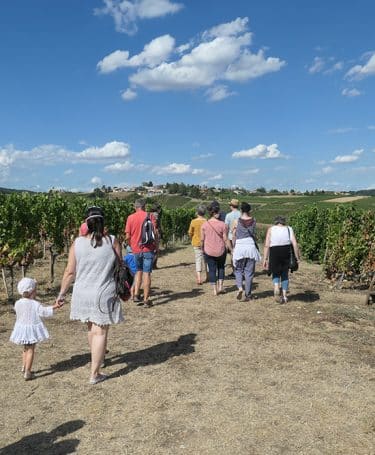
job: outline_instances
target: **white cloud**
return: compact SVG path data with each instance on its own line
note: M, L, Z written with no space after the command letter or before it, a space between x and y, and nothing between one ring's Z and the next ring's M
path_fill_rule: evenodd
M175 39L169 35L164 35L154 39L149 43L145 45L142 52L129 58L129 52L127 51L117 50L103 58L97 65L98 69L101 73L109 73L121 68L127 67L134 68L144 66L151 68L155 67L169 58L175 47Z
M243 172L243 174L247 175L251 175L258 174L260 170L261 169L255 168L250 168L252 169L248 169Z
M324 74L331 74L337 71L339 71L343 69L344 65L344 63L340 61L335 63L332 66L325 71L324 70Z
M249 50L245 50L239 57L237 60L230 64L225 74L225 79L233 81L240 81L240 82L260 77L268 73L280 71L279 70L286 64L278 58L271 57L265 58L263 49L256 54L252 54Z
M265 159L269 159L286 158L286 156L282 154L278 148L278 144L272 144L268 146L263 144L259 144L253 148L232 153L232 158L250 158L254 159L256 158Z
M335 57L329 57L325 58L318 56L320 57L314 57L313 63L309 66L308 71L311 74L322 73L328 75L343 69L344 65L343 61L335 61Z
M375 125L369 125L367 128L370 130L375 130Z
M206 154L201 154L197 156L193 156L192 159L197 160L202 160L210 158L214 156L214 154L212 153L204 153Z
M324 59L321 57L315 57L312 64L311 65L308 69L309 73L314 74L320 72L324 69L325 63Z
M374 76L375 74L375 53L369 57L369 59L366 64L362 65L356 65L350 69L349 70L346 74L345 77L348 79L352 79L359 80L370 76Z
M328 132L332 134L343 134L357 130L355 129L357 128L349 127L344 127L342 128L338 128L329 130Z
M0 149L0 168L6 168L10 166L14 161L14 157L12 155L12 150L8 148L6 149Z
M130 101L135 99L136 97L137 99L137 93L131 89L129 88L122 92L121 96L124 101Z
M97 65L99 70L103 73L108 73L122 67L138 69L129 76L130 85L134 91L139 86L151 91L186 90L209 87L215 84L219 87L225 87L217 83L227 81L247 81L280 70L286 63L277 57L265 57L263 49L255 53L250 52L251 34L247 30L248 18L238 18L233 21L219 25L201 34L198 40L176 47L174 38L169 35L158 37L145 46L140 54L130 57L128 50L116 51L103 58ZM232 94L226 89L216 89L212 86L212 91L206 94L214 100L222 99ZM172 60L172 55L178 57Z
M158 175L169 174L191 174L195 175L203 173L203 169L196 169L192 168L190 164L178 163L172 163L166 166L155 166L152 170L152 172L158 174Z
M223 175L221 173L216 175L215 175L207 179L210 181L220 180L223 179Z
M75 172L71 169L68 169L64 171L64 175L70 175L74 173Z
M322 168L322 173L324 174L328 174L332 172L333 172L334 168L331 166L327 166Z
M119 162L109 165L108 165L103 169L107 172L112 172L116 173L117 172L121 172L128 171L134 169L135 166L130 161L126 161L121 163Z
M358 160L360 155L362 154L364 150L362 149L357 149L359 150L355 150L351 155L339 155L334 158L335 159L330 162L337 164L338 163L348 163L353 162Z
M352 97L356 97L362 94L362 92L355 88L351 89L345 88L344 90L343 88L342 92L341 92L343 96Z
M91 183L95 185L100 185L102 182L101 178L96 176L94 177L90 180L90 184Z
M136 33L138 28L136 23L140 19L150 19L162 17L168 14L174 14L181 10L183 5L170 0L103 0L104 4L104 7L95 9L94 13L98 15L109 15L113 17L115 24L116 31L131 35Z
M220 101L228 97L235 95L235 92L233 92L229 91L227 86L223 85L218 85L210 88L206 91L206 95L209 101L214 102Z
M110 159L114 158L125 157L130 154L130 145L123 142L113 141L108 143L107 143L102 147L91 147L84 150L76 155L78 158L82 158L86 160Z
M221 24L217 26L212 27L209 31L205 32L205 35L209 37L230 36L236 36L241 34L247 31L249 21L247 17L242 18L238 17L234 21L227 23Z
M109 73L119 68L129 66L129 52L127 51L116 50L102 59L97 65L98 70L103 73Z

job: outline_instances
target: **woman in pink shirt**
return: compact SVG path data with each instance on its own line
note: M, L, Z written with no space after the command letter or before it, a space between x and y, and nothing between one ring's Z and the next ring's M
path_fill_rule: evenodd
M218 204L211 204L208 208L208 212L210 216L209 220L204 223L201 228L201 245L208 268L209 281L213 289L214 295L224 293L223 286L225 262L226 258L227 228L224 222L219 220L220 212L220 208Z

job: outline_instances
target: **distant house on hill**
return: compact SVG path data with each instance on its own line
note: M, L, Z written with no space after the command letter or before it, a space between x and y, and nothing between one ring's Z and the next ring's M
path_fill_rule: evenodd
M154 186L150 187L144 187L144 190L141 192L142 196L148 197L152 197L165 194L167 191L160 186Z

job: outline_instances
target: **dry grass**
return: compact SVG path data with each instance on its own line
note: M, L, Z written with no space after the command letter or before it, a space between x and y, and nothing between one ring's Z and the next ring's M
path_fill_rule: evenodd
M300 271L292 276L290 303L283 306L272 303L270 279L261 273L256 276L256 301L249 303L235 301L234 280L226 280L227 294L213 298L207 284L198 288L194 281L193 251L183 247L163 257L153 279L154 308L144 309L125 303L127 322L110 329L108 365L109 380L96 386L88 385L89 365L85 330L82 324L70 322L68 305L47 323L52 339L38 347L35 367L37 379L25 383L20 372L20 349L7 342L15 317L4 305L0 328L1 348L0 395L4 408L0 418L0 454L117 454L357 454L375 454L374 375L374 308L361 305L361 295L350 291L330 292L328 284L319 281L319 267L303 264ZM41 263L31 272L41 283L41 299L50 304L55 293L45 290L47 268ZM60 277L64 263L59 261Z
M344 203L348 202L352 202L367 198L369 198L369 196L344 196L346 197L342 197L330 199L323 200L325 201L322 202Z

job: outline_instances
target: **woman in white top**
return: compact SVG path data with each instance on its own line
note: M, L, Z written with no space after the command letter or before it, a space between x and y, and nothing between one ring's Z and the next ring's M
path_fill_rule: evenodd
M274 293L275 301L279 303L287 303L287 293L289 286L289 280L288 275L290 252L291 245L293 246L297 260L300 261L300 255L298 246L292 227L286 225L286 221L285 217L277 216L274 221L274 225L267 230L264 248L264 256L263 267L269 271L272 275L272 279L274 286ZM282 293L280 297L280 285Z
M236 299L241 301L243 292L243 278L245 281L245 301L250 301L252 298L251 292L255 269L255 263L260 261L260 255L256 245L255 235L256 225L256 220L251 215L251 205L245 202L241 202L241 217L234 221L233 232L233 239L232 239L234 248L232 253L234 270L235 270L236 283L238 290Z
M109 325L121 322L123 318L120 302L116 294L114 275L114 270L116 258L116 253L121 259L121 247L119 243L114 237L106 235L104 229L104 215L101 207L92 207L88 209L86 221L88 229L87 234L76 238L70 250L67 266L65 270L57 302L64 302L65 295L74 279L71 307L70 319L77 320L87 324L88 330L88 340L91 351L91 371L90 384L96 384L106 379L106 375L100 373L100 368L103 362L106 349Z

